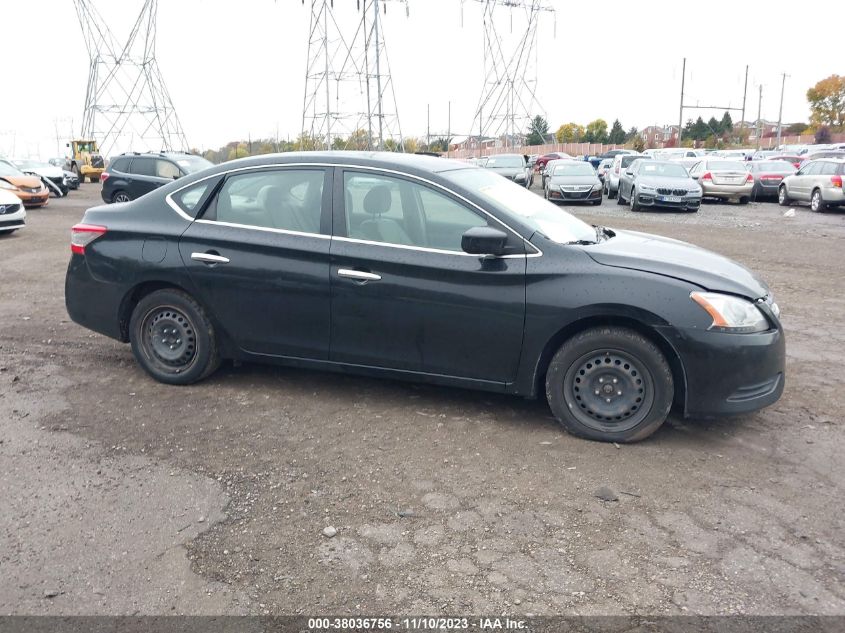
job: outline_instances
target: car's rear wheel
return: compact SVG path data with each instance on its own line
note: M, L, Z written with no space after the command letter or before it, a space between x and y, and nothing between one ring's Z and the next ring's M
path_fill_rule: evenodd
M203 308L188 294L174 289L161 289L153 292L141 299L133 311L130 322L130 340L133 353L138 363L154 378L163 383L183 385L198 381L210 375L220 364L214 329Z
M624 205L625 203L622 193L622 187L621 183L620 183L617 189L617 195L616 193L617 203L619 205Z
M657 430L664 422L671 407L674 391L671 369L662 353L652 342L637 332L626 328L602 327L584 331L565 342L552 359L546 375L546 395L551 409L558 421L572 434L599 441L632 442L644 439Z
M780 185L778 192L778 201L781 206L787 206L791 203L785 185Z
M811 195L810 207L812 211L817 212L821 212L826 209L826 205L822 197L821 191L819 189L815 189Z
M747 205L749 202L749 197L743 196L744 197L740 197L739 202L740 205Z
M131 201L130 196L126 192L122 191L116 191L111 198L114 203L122 203Z

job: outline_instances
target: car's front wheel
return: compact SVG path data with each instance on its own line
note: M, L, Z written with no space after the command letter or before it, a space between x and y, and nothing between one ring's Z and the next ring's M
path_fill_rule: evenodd
M133 311L130 321L130 340L133 353L138 363L155 379L164 383L181 385L194 383L212 374L220 364L216 339L213 327L203 308L189 295L176 289L162 289L151 293L140 300Z
M673 377L669 365L661 351L649 340L634 330L617 327L601 327L584 331L565 342L552 359L546 375L546 396L551 409L557 420L572 434L594 440L614 442L632 442L642 440L656 431L667 418L674 396Z
M637 198L638 194L633 187L630 194L630 208L632 212L638 212L641 208L638 202L637 203Z

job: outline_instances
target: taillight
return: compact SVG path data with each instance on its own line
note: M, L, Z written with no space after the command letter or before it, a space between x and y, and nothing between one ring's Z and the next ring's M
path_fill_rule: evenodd
M752 174L748 173L746 178L746 182L749 183L749 182L753 183L754 179L752 175Z
M100 175L100 182L103 183L109 178L110 174L107 172L102 172Z
M760 176L761 180L765 180L768 181L770 180L779 181L783 179L783 176L779 175L767 174L763 175Z
M104 226L84 224L77 224L72 227L71 244L71 249L73 253L85 255L85 247L99 237L105 234L108 229Z
M843 186L843 180L841 175L835 175L831 177L831 184L835 187L842 188Z
M706 172L701 176L701 180L707 180L712 181L712 175L710 172Z

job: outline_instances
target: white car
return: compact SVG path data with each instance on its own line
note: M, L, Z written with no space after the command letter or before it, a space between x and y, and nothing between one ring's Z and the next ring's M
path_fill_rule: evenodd
M40 177L45 184L58 198L67 195L69 188L63 169L46 162L32 159L28 159L12 158L6 162L10 162L22 172Z
M22 202L18 197L9 191L0 188L0 235L6 235L25 227L26 212Z

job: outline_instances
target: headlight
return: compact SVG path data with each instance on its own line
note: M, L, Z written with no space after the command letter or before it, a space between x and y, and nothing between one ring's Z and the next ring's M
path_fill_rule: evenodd
M767 330L770 326L764 315L752 302L735 296L708 292L692 292L690 295L691 299L701 306L714 319L709 329L740 333L759 332Z
M639 184L638 187L640 191L649 192L654 192L655 188L651 186L643 184Z
M4 180L0 180L0 189L4 189L13 191L17 191L18 190L16 186Z
M597 183L593 185L592 189L593 191L600 190L602 187L601 183Z

